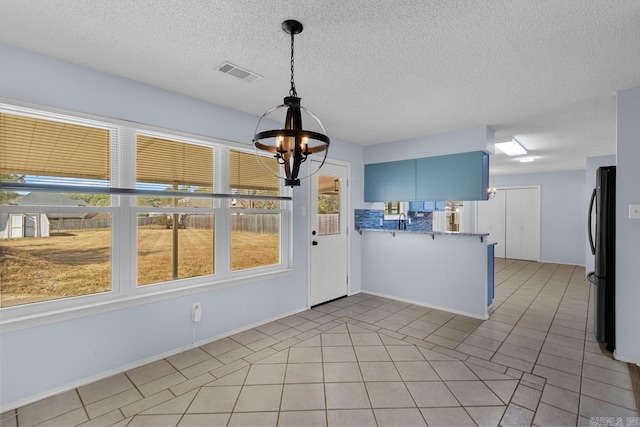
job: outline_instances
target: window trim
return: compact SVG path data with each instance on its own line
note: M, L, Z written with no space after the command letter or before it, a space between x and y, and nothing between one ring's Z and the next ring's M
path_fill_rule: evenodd
M60 207L48 206L2 206L0 210L8 212L92 212L108 212L112 214L111 240L111 290L107 292L68 297L8 307L0 309L0 330L5 331L18 330L57 321L80 317L188 295L287 276L294 273L291 266L293 215L292 191L280 183L280 196L256 196L231 194L222 192L228 180L228 166L221 167L220 159L214 156L214 194L199 197L209 197L214 199L213 208L160 208L136 206L135 195L150 192L135 190L135 136L140 134L210 147L216 152L228 150L251 152L251 147L237 142L127 121L21 103L0 98L0 112L95 127L106 128L111 131L110 147L111 169L110 187L94 187L70 186L62 191L82 193L107 193L112 195L111 206ZM215 215L215 267L214 274L137 286L136 258L137 254L137 223L131 218L139 212L157 211L168 209L182 212L211 213ZM281 218L280 237L280 260L279 264L232 271L229 263L221 269L219 254L230 248L230 215L240 211L221 201L232 198L279 200L280 209L258 210L254 213L279 213ZM0 183L0 190L16 187L6 183ZM53 186L41 186L40 190L54 190ZM30 190L37 191L36 186L31 185ZM229 228L223 234L221 227ZM17 186L25 189L30 186Z

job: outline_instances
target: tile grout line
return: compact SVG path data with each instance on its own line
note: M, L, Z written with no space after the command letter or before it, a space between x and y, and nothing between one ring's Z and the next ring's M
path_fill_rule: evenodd
M557 271L559 267L556 267L544 284L536 294L536 295L531 301L524 312L521 314L516 323L509 333L509 334L503 343L503 344L511 333L511 332L517 325L517 324L531 307L532 303L533 304L540 294L549 283L549 282L553 276L553 274ZM502 420L506 414L509 406L513 404L514 405L520 407L522 406L516 404L512 402L513 398L514 397L517 390L520 385L522 380L520 378L508 403L504 413L501 419L502 422ZM536 406L536 410L532 411L533 415L530 422L532 425L534 421L537 414L537 410L540 401L539 400ZM523 286L525 285L528 280L530 280L530 277L527 281L523 282L523 284L517 288L514 292L509 298ZM538 355L536 358L536 362L534 362L532 367L532 371L535 369L536 363L540 353L542 351L541 349L539 353L538 351ZM496 351L496 354L502 346L502 344ZM548 327L547 333L550 328L551 326ZM535 271L537 272L539 269ZM566 289L565 287L565 291L566 293ZM557 313L557 309L556 307L556 311ZM544 346L544 342L543 340L543 344ZM523 409L527 409L529 408L525 408ZM563 294L564 296L564 291ZM546 334L545 337L546 339ZM546 380L545 383L546 385Z
M570 286L571 280L571 276L565 288L557 306L549 328L546 333L543 342L543 346L542 346L534 364L534 370L541 353L543 353L544 344L546 343L551 328L560 308ZM545 383L541 392L540 397L536 406L534 413L534 419L531 421L535 420L535 416L537 415L539 407L542 402L542 397L544 393L544 390L547 384L547 378L545 378ZM579 415L575 413L576 417L576 424L578 419ZM584 359L584 350L581 358ZM579 401L578 408L578 413L580 406L580 401ZM577 393L579 394L579 399L580 400L581 393ZM581 367L581 376L582 374L582 365ZM575 266L573 270L575 273ZM571 275L573 277L573 271ZM561 407L557 409L562 409Z
M500 345L494 353L494 357L496 353L497 354L502 346L506 341L506 340L523 317L530 308L532 304L549 282L549 281L553 274L552 273L545 283L545 285L537 292L535 297L531 301L527 307L518 318L518 319L513 325L508 333L507 337L503 340L502 340ZM508 301L509 298L513 297L513 295L527 283L535 273L533 273L527 280L523 281L523 283L515 290L513 292L500 306ZM523 360L513 356L509 356L505 354L505 356L512 357L521 360ZM542 268L542 266L536 270L536 272ZM557 271L558 266L553 272ZM533 367L535 367L535 363L534 361ZM479 328L481 326L481 325L477 327ZM499 354L504 354L503 352ZM496 361L492 363L497 363ZM529 362L524 360L522 361ZM503 323L505 322L500 322ZM536 360L537 362L537 357ZM493 360L488 360L491 361Z

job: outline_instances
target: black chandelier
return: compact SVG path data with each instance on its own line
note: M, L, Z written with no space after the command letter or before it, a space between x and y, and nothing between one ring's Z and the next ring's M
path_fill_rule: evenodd
M285 32L291 35L291 74L289 96L284 98L284 103L272 108L263 114L257 124L253 141L258 155L261 150L273 155L279 164L283 166L284 172L284 177L278 175L278 177L285 180L285 185L293 187L300 185L299 173L301 164L307 160L308 156L318 153L324 153L319 168L323 165L326 159L330 141L320 120L310 111L300 105L301 98L297 97L294 79L294 35L302 32L304 26L296 20L287 20L282 23L282 27ZM258 131L261 122L271 114L286 107L286 117L284 121L284 128L270 130ZM310 123L315 123L319 131L308 130L303 127L303 114L311 119ZM262 162L260 154L258 158L265 169L271 172ZM316 172L312 171L306 177ZM304 122L309 125L309 120Z

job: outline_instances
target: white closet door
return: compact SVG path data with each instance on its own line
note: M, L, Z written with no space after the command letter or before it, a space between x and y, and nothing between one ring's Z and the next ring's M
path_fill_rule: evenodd
M527 189L521 189L521 204L522 208L521 212L522 248L522 259L539 261L540 257L540 214L538 189L532 188Z
M522 248L523 244L522 229L522 224L521 220L522 214L522 195L520 189L509 189L506 195L506 237L508 242L506 250L506 257L513 259L522 259Z
M524 188L522 189L509 189L506 193L506 257L516 259L538 261L540 252L540 221L538 188Z

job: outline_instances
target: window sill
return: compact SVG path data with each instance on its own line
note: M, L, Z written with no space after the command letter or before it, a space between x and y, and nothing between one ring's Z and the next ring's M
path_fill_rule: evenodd
M139 294L118 295L112 294L107 294L98 301L93 301L89 303L79 303L72 306L22 315L18 313L12 313L8 316L0 311L0 332L11 332L38 326L97 314L151 303L200 293L213 291L244 284L284 277L293 274L293 269L285 269L272 272L263 273L215 282L174 289L162 289L155 292L147 292ZM76 297L80 300L84 297Z

